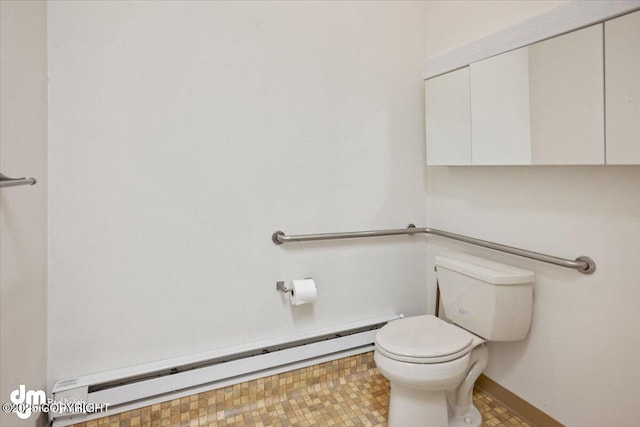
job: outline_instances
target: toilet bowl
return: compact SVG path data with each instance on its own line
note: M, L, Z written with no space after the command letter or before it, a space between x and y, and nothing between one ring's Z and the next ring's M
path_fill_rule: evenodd
M376 338L374 359L379 370L391 382L388 427L428 426L433 427L462 426L479 427L482 421L480 414L472 404L471 395L473 384L486 365L487 353L484 340L463 329L430 315L411 317L392 322L381 329ZM468 383L468 387L460 387L464 383ZM474 366L473 375L468 375Z
M376 335L374 359L382 375L389 379L391 384L388 427L480 427L483 418L471 400L474 384L488 363L487 341L517 341L527 336L531 321L534 273L474 256L459 253L436 257L436 267L443 308L449 322L432 315L413 316L388 323Z

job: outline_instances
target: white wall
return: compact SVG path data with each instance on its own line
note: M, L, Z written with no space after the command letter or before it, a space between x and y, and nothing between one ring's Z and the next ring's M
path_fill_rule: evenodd
M229 346L398 312L417 313L426 311L426 244L418 237L274 246L270 234L280 228L291 234L402 227L411 222L422 223L426 209L421 61L426 55L426 4L410 2L254 2L50 2L48 11L49 91L49 383L62 378ZM316 279L320 292L315 305L292 308L275 289L275 282L310 276Z
M590 276L529 260L432 238L429 244L429 294L432 302L436 283L432 271L434 256L448 250L460 250L529 269L536 273L534 312L530 336L523 342L490 344L490 363L485 373L494 380L568 426L637 426L636 406L640 388L640 370L637 365L640 352L640 316L636 313L640 295L640 273L637 268L640 247L640 167L603 167L520 167L428 168L427 222L429 226L569 258L585 255L591 256L597 263L597 272ZM555 6L559 2L430 2L428 6L428 51L430 56L457 46ZM448 25L455 18L456 26Z
M9 393L24 383L28 389L45 389L46 347L46 166L47 114L46 47L46 6L44 2L0 1L0 172L12 177L33 176L39 180L35 186L0 188L0 402L9 402ZM23 421L14 414L1 411L0 426L40 425L43 420L35 415Z

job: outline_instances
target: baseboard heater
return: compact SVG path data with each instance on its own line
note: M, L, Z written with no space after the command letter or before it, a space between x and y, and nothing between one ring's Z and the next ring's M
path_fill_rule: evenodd
M52 390L52 398L56 401L83 401L93 404L108 403L108 412L83 413L48 413L53 427L61 427L118 413L271 375L374 350L376 331L388 322L402 317L402 315L391 315L379 318L273 340L263 341L206 353L83 376L56 382Z

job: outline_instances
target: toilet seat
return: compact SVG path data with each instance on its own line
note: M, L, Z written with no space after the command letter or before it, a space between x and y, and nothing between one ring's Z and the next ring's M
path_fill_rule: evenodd
M376 337L376 349L383 355L391 359L405 362L426 364L447 362L463 356L472 350L475 336L467 331L431 315L410 317L390 322L379 331Z

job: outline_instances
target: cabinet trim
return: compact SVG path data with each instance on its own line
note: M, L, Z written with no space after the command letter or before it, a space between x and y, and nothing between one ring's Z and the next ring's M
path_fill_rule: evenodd
M428 59L422 62L422 79L428 79L466 66L472 63L553 37L570 32L611 19L636 10L640 10L640 0L624 1L582 1L578 0L570 2L494 33L463 46Z

